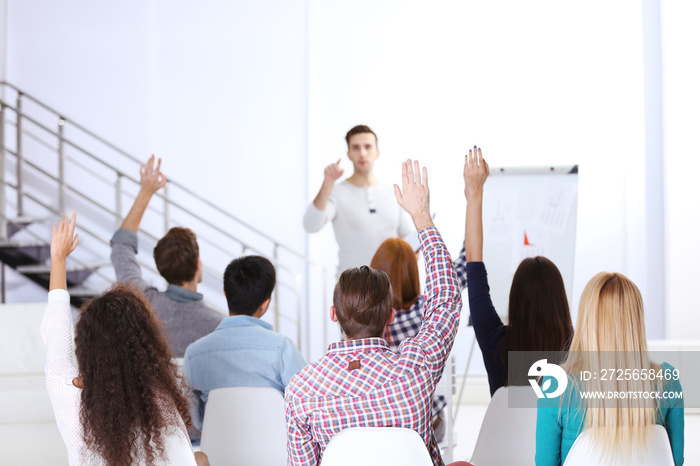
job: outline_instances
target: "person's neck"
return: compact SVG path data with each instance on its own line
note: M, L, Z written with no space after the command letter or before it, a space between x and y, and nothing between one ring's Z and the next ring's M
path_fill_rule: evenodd
M347 180L349 183L357 187L362 187L364 188L377 185L378 181L373 172L365 173L360 173L354 172Z
M195 292L197 292L197 288L198 282L196 278L191 281L181 283L179 286L182 288Z

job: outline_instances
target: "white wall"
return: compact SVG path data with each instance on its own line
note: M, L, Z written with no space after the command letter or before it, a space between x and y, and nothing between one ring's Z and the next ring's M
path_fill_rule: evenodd
M678 339L697 339L700 317L697 294L699 273L697 265L700 261L700 248L697 243L700 230L700 196L697 189L700 172L700 151L697 141L700 124L700 87L700 55L696 52L700 41L700 3L692 1L662 2L661 14L663 45L664 140L665 146L666 219L667 235L666 245L667 327L667 337Z

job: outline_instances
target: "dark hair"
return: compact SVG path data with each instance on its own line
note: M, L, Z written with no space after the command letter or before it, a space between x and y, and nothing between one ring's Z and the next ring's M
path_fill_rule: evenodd
M264 301L270 298L276 283L276 272L272 263L262 256L252 255L238 258L232 261L227 267L224 273L224 289L230 314L253 315Z
M107 464L152 464L157 458L166 459L164 428L180 424L177 413L188 426L191 422L188 402L183 392L184 380L179 374L179 369L173 359L150 304L141 292L126 284L117 284L108 291L84 304L76 329L75 345L78 365L83 387L80 406L80 421L83 428L83 437L89 449L100 454Z
M399 238L391 238L384 241L377 250L370 264L372 268L381 270L387 273L391 282L393 293L392 307L397 310L407 310L414 304L420 292L420 278L417 263L417 257L411 246L405 241Z
M349 339L355 339L375 337L382 337L391 314L393 294L390 279L384 271L371 268L367 266L347 269L341 275L334 289L333 302L338 320L342 330Z
M170 229L164 237L159 240L153 252L156 265L159 272L168 283L176 285L180 285L195 278L197 271L197 263L199 256L199 250L195 234L189 228L175 227Z
M507 351L567 351L573 335L573 328L564 283L558 268L551 260L541 256L532 258L526 258L521 262L514 275L510 291L508 311L508 324L501 343L501 356L505 367L507 367Z
M364 125L357 125L349 130L346 135L345 139L349 149L349 144L351 137L356 134L365 133L372 133L375 137L375 141L378 147L378 139L376 135L372 129L368 126Z

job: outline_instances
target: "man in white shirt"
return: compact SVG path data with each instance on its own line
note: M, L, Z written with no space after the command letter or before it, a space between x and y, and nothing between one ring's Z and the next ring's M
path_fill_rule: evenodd
M319 192L307 209L304 218L304 229L310 233L317 232L331 219L339 249L338 275L348 268L369 265L374 254L384 240L394 237L404 237L412 233L411 221L396 202L392 186L379 184L372 168L380 153L378 149L376 135L367 125L357 125L347 133L348 157L353 164L354 172L348 179L336 184L345 171L339 167L340 160L327 166L324 171L324 180Z

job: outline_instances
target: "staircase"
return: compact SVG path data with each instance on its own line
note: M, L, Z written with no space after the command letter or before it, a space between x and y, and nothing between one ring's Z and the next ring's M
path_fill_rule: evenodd
M0 261L35 283L48 289L51 224L68 212L77 211L81 245L68 259L67 275L72 304L78 306L103 290L116 280L109 259L109 238L122 221L139 188L138 175L142 157L135 157L9 83L0 82L0 218ZM201 285L205 297L221 298L220 304L208 303L214 307L224 308L221 294L223 269L233 256L255 254L266 256L276 265L278 280L271 305L272 323L275 329L295 340L307 359L310 352L308 331L309 307L329 308L324 294L320 299L309 298L309 276L331 278L324 265L310 262L305 256L234 216L219 206L201 197L193 190L169 178L167 186L153 197L139 232L139 261L145 278L159 283L155 285L163 290L163 283L152 261L152 248L160 237L173 226L187 226L197 233L203 263L204 280ZM3 273L2 296L4 301L5 282Z

